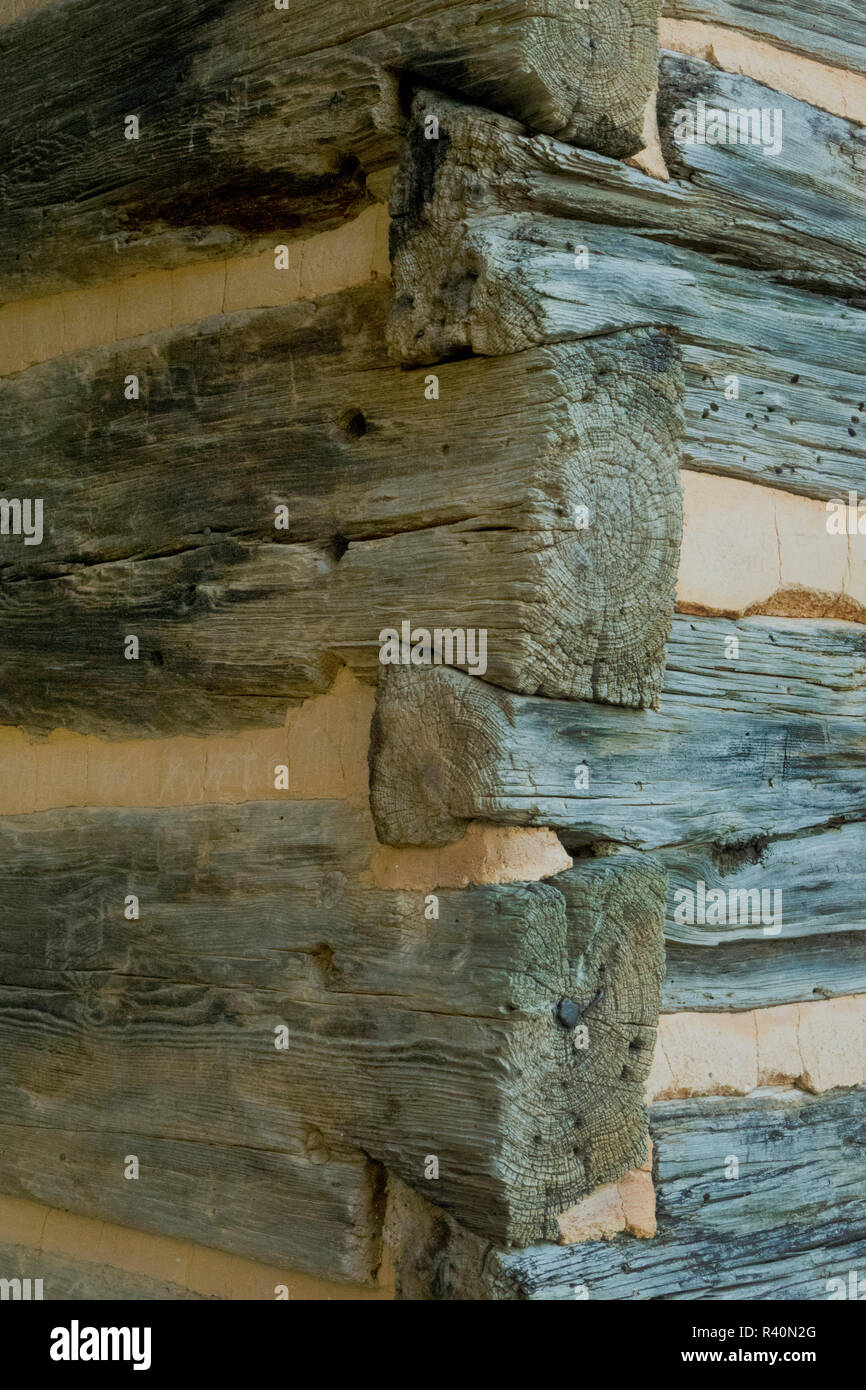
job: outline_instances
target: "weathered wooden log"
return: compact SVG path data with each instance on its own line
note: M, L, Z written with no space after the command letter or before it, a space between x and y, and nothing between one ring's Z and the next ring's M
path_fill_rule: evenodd
M424 843L457 834L464 814L505 821L557 826L568 845L593 840L628 841L653 848L670 872L666 927L668 962L663 1009L743 1009L866 991L866 919L857 887L866 845L862 785L866 636L857 624L755 619L734 622L676 616L670 640L660 714L626 714L607 725L590 706L516 700L485 689L471 679L426 673L388 677L380 690L371 757L373 805L382 838Z
M133 1273L113 1265L32 1248L3 1241L0 1245L0 1265L9 1284L9 1291L2 1297L21 1300L68 1301L200 1301L208 1297L177 1284L143 1274Z
M643 324L667 325L688 341L714 346L727 341L735 362L737 349L763 349L769 341L782 359L857 373L866 331L866 314L837 299L777 284L771 273L727 265L679 246L598 223L518 213L474 219L446 240L440 227L403 244L395 259L396 302L390 337L395 350L407 362L422 363L470 351L487 355L517 351L535 344L609 333ZM584 266L581 246L588 252Z
M861 624L846 621L752 617L740 620L704 618L676 614L668 643L663 689L665 695L678 695L712 703L722 699L728 707L750 712L866 719L866 632Z
M349 3L294 0L290 9L254 0L160 0L129 11L120 25L112 0L79 0L46 8L0 31L0 70L7 99L0 135L4 181L0 227L0 293L4 298L57 291L106 274L242 249L258 234L333 224L369 201L365 177L396 159L402 122L397 75L407 71L568 138L622 156L640 148L643 110L654 84L660 0L599 0L582 12L567 0L551 0L538 15L503 0L482 4L472 0L374 0L361 14Z
M0 628L4 633L2 722L114 733L216 728L274 719L278 706L327 689L342 661L377 669L384 630L458 631L450 658L504 686L556 696L649 705L657 697L673 600L682 522L677 452L681 421L681 367L671 338L651 331L444 367L433 377L388 366L381 340L388 292L371 289L287 308L220 317L197 327L62 358L0 383L0 431L13 466L8 493L42 500L43 542L3 536ZM124 639L138 636L140 659L125 659ZM140 399L125 398L134 377Z
M666 1014L682 1011L740 1011L865 993L866 989L866 939L861 918L856 920L856 931L846 934L823 933L822 904L815 891L825 889L826 881L815 876L806 886L810 889L815 935L809 936L766 938L720 944L712 948L668 943L662 1009ZM852 883L851 894L858 893L860 876L847 860L845 868ZM791 898L785 897L786 916ZM849 914L856 918L856 908Z
M725 660L722 642L718 665L731 667L710 690L705 675L689 693L663 694L659 711L628 712L582 702L574 705L510 695L455 671L392 670L380 684L371 751L372 803L381 840L397 844L448 842L469 819L480 817L509 824L536 824L562 828L577 841L610 840L643 848L714 843L722 849L756 838L790 835L824 823L858 819L866 810L863 776L866 748L862 717L831 713L835 702L828 665L826 708L820 697L824 688L812 684L816 703L809 712L790 712L803 695L785 696L786 670L780 665L776 686L783 687L776 710L768 660L757 676L754 700L735 693L752 682L751 672ZM774 629L757 628L769 651Z
M657 111L662 152L673 179L690 184L696 208L704 210L703 234L695 238L728 262L742 254L746 264L772 270L780 282L862 296L866 263L862 231L866 200L861 170L866 150L866 132L861 124L834 116L742 75L723 72L708 63L673 53L661 54ZM723 113L723 122L707 123L712 111ZM692 240L691 225L682 228L682 242ZM743 225L752 218L757 225L751 237Z
M817 161L814 190L791 168L785 200L797 230L780 231L776 209L785 172L763 176L772 195L763 195L752 147L727 147L718 168L708 153L698 178L663 183L625 165L535 137L507 120L443 105L442 99L419 94L415 117L442 109L441 141L409 140L394 192L394 274L397 292L390 331L393 352L407 362L429 362L468 350L492 354L649 323L674 331L683 348L686 371L686 464L827 498L863 488L866 462L862 423L866 384L861 364L866 315L841 295L863 296L863 240L851 220L862 197L854 172L863 133L844 120L828 134L829 155ZM791 164L804 164L812 124L835 119L795 102ZM672 60L671 78L693 70ZM830 287L837 297L813 292Z
M628 1238L564 1247L546 1245L511 1254L492 1255L482 1282L497 1297L545 1300L576 1298L631 1300L820 1300L849 1295L849 1270L858 1268L866 1239L866 1169L864 1165L864 1092L855 1089L809 1098L798 1092L769 1092L735 1100L713 1098L654 1106L651 1113L659 1230L651 1241Z
M214 1041L196 1056L195 1049L143 1044L141 1026L91 1018L91 1030L102 1038L91 1044L85 1028L75 1037L69 980L41 990L3 986L4 1117L0 1122L0 1187L6 1193L147 1232L181 1237L229 1252L352 1283L370 1284L380 1264L382 1171L361 1152L332 1139L325 1143L318 1128L284 1113L269 1149L256 1132L255 1104L243 1101L244 1078ZM227 1142L222 1107L235 1108L234 1139ZM109 976L90 982L90 1003L111 986ZM61 1081L71 1089L67 1108L55 1088ZM57 1063L54 1087L50 1080L51 1058ZM138 1178L129 1162L138 1159ZM181 1023L177 1013L165 1023Z
M663 1007L665 1011L745 1009L866 992L866 918L862 867L866 853L866 824L863 820L780 839L757 837L731 849L710 844L662 849L658 854L670 872L666 928L668 962Z
M0 1183L7 1190L154 1230L168 1206L182 1208L191 1154L203 1173L216 1155L246 1154L251 1189L260 1153L274 1191L263 1205L237 1201L234 1216L209 1223L200 1202L184 1213L184 1235L342 1277L358 1277L357 1239L321 1225L318 1257L314 1237L319 1203L357 1201L356 1190L341 1188L345 1146L365 1152L489 1238L521 1243L550 1234L556 1214L586 1192L636 1166L647 1150L643 1090L651 1060L663 968L662 923L666 876L658 863L627 851L580 865L550 882L439 892L435 908L422 893L377 892L354 887L358 814L341 803L266 803L173 810L48 812L0 821L2 849L0 1033L7 1062L0 1085L7 1129L28 1128L29 1148L0 1144ZM126 1152L141 1156L142 1182L119 1181ZM308 1210L299 1235L288 1218L300 1201ZM113 1163L116 1180L107 1211L102 1187ZM136 894L140 919L125 920L127 895ZM275 1029L288 1028L288 1050L275 1047ZM69 1132L79 1133L75 1165L69 1164Z
M673 178L666 183L634 167L532 132L512 119L422 90L414 95L410 130L391 192L393 251L403 251L410 273L398 269L411 293L412 240L441 227L508 213L525 213L633 228L647 239L656 238L753 269L768 270L782 283L862 295L866 289L866 255L861 234L866 201L860 169L866 148L864 128L765 87L747 77L722 72L701 60L664 52L660 60L658 110L661 143ZM706 143L704 138L685 141L684 115L696 121L698 100L708 109L760 114L756 134L747 120L744 142ZM768 157L766 142L775 136L779 147ZM762 108L773 118L760 126ZM435 117L437 138L428 135ZM576 288L584 276L572 276Z
M866 20L858 0L834 0L831 7L822 0L808 0L794 9L784 0L664 0L663 14L667 18L716 24L735 29L772 44L845 69L866 73Z

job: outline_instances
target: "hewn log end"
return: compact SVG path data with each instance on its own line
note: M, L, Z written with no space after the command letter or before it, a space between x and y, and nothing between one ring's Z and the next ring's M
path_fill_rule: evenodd
M568 924L567 959L562 996L552 1017L544 1012L517 1032L514 1041L522 1072L501 1161L512 1173L510 1240L516 1244L557 1236L556 1216L602 1184L613 1182L645 1160L649 1130L642 1096L654 1049L664 965L663 925L667 875L659 862L623 851L609 858L582 863L549 883L564 897Z

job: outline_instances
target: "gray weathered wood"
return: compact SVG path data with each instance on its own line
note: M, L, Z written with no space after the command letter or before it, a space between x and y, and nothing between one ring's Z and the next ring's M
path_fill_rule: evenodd
M398 251L426 230L508 213L525 213L633 228L646 238L657 238L755 269L771 270L779 282L862 295L866 288L866 253L862 229L866 200L861 172L866 143L863 126L828 114L738 74L723 73L707 63L666 52L660 61L658 109L662 146L672 177L665 183L639 169L530 131L514 120L422 90L414 95L411 126L392 188L393 248ZM677 143L674 138L677 111L695 112L699 97L711 108L742 110L767 108L780 111L781 149L769 157L760 144ZM432 117L438 120L438 138L427 138ZM412 267L411 244L405 252Z
M800 1000L812 1000L866 992L866 888L862 868L866 854L866 823L862 821L777 840L759 837L731 851L714 844L685 846L658 852L670 873L666 928L668 965L663 1006L666 1011L761 1008ZM677 906L694 900L676 896L684 890L695 895L701 882L705 893L719 890L725 895L726 925L682 922L676 915ZM746 920L739 904L748 904Z
M679 234L685 244L694 238L727 262L742 256L746 264L771 269L781 282L863 295L866 272L866 246L863 235L866 192L861 171L866 150L866 133L862 125L822 111L741 74L725 73L708 63L674 53L661 54L657 111L662 151L673 181L687 181L692 214ZM677 139L677 113L688 112L695 121L699 99L709 108L736 113L769 112L759 128L749 120L736 126L737 142L720 144Z
M42 1280L41 1298L45 1301L202 1301L208 1297L177 1284L148 1276L129 1272L116 1266L85 1259L38 1250L4 1241L0 1243L0 1279L30 1281L29 1290L31 1299L36 1300L36 1280ZM27 1285L23 1283L19 1291L23 1297ZM10 1297L15 1298L14 1285Z
M866 991L866 916L858 887L866 842L862 788L866 637L858 624L796 620L720 620L678 616L674 619L659 713L613 717L588 705L516 700L452 674L389 675L380 688L372 751L372 802L382 838L424 843L457 835L463 816L556 826L569 845L596 840L626 841L655 850L671 874L667 904L668 975L664 990L664 1010L748 1008ZM725 923L676 920L680 889L698 894L698 884L726 893ZM587 767L589 788L575 787L575 770ZM740 643L736 660L725 655L732 636Z
M861 624L845 621L766 617L759 616L736 620L675 615L668 644L663 686L664 695L678 695L747 712L840 717L850 719L866 719L866 632ZM731 655L730 639L737 639L736 656Z
M779 356L740 347L733 351L723 343L713 347L682 343L686 382L686 427L682 458L684 468L723 474L817 498L847 500L848 492L866 493L866 436L862 428L866 398L866 379L858 372L817 366L793 354ZM729 401L724 393L732 372L738 377L739 399Z
M425 894L358 889L359 815L343 803L266 803L153 811L57 811L2 820L0 1032L6 1061L0 1087L6 1124L32 1128L28 1155L0 1145L0 1184L53 1204L75 1197L78 1209L153 1229L179 1195L160 1142L211 1163L211 1151L245 1154L252 1175L260 1153L276 1188L266 1202L237 1200L227 1237L225 1215L209 1226L200 1203L186 1212L184 1233L195 1239L316 1269L343 1260L337 1276L356 1277L354 1239L345 1227L341 1242L322 1224L320 1263L309 1250L320 1201L354 1198L340 1187L346 1145L363 1151L490 1238L524 1243L548 1233L558 1210L642 1161L647 1137L642 1094L651 1059L663 967L662 928L665 876L657 862L626 851L579 865L550 882L439 892L439 919L427 920ZM579 1050L559 1011L565 997L585 1011L588 1046ZM72 1176L58 1156L57 1130L80 1133L80 1171ZM142 1156L142 1182L122 1183L119 1166L126 1151ZM299 1235L288 1218L268 1227L284 1202L288 1211L304 1200L308 1214ZM334 1149L339 1162L320 1174L329 1186L316 1198L317 1155ZM140 920L125 921L122 904L130 891L140 896ZM109 1211L100 1189L113 1162L118 1169ZM90 1136L99 1134L100 1171L87 1167ZM289 1027L288 1051L273 1046L278 1024ZM424 1179L429 1155L439 1159L439 1178Z
M808 0L793 7L785 0L664 0L663 13L666 18L701 22L733 28L772 44L845 69L866 73L866 21L859 0Z
M469 190L466 215L445 216L448 198L436 198L436 156L413 142L396 190L395 279L397 293L389 338L394 352L408 362L427 362L465 351L494 354L651 323L674 332L683 346L687 372L687 462L823 497L838 496L840 488L862 488L864 474L863 421L866 387L862 367L866 314L843 298L813 292L840 280L861 295L862 251L846 253L852 269L830 267L827 254L782 250L791 278L809 279L813 291L779 282L778 233L760 192L733 197L721 184L711 197L705 181L667 185L603 160L567 152L563 161L554 143L520 139L508 124L482 131L489 144L478 187L458 159L442 158L444 188L455 187L459 215L461 178ZM824 174L824 222L829 228L834 176ZM731 374L740 378L738 399L728 400L724 392ZM725 245L711 238L724 218ZM742 202L748 214L738 220L734 207ZM705 251L740 261L729 265ZM530 167L527 178L520 175L521 160ZM486 192L483 171L493 167ZM841 203L837 225L846 226ZM578 264L583 246L589 261Z
M336 1140L325 1142L315 1125L301 1123L286 1110L268 1148L256 1132L255 1106L244 1098L243 1079L214 1043L196 1058L193 1048L143 1045L140 1027L91 1019L90 1032L103 1035L97 1043L71 1025L71 1002L63 1025L63 1000L72 1000L70 979L36 1003L34 993L8 986L2 988L4 1071L2 1086L4 1115L0 1122L0 1187L6 1193L155 1234L168 1235L331 1279L369 1285L381 1260L381 1170L361 1153ZM139 1179L123 1178L128 1155L139 1158ZM234 1137L227 1142L224 1108L234 1109ZM110 985L104 977L90 982L91 1000ZM70 1088L67 1107L55 1086L60 1080ZM56 1066L54 1086L50 1078L52 1057Z
M866 314L838 299L778 284L771 273L728 265L679 246L598 223L517 213L470 220L449 239L439 227L403 244L395 259L394 275L397 292L391 337L395 351L412 363L428 362L468 350L485 355L517 351L535 344L602 334L642 325L670 326L684 341L713 346L728 342L733 365L739 348L764 350L769 342L778 358L857 374L866 337ZM575 248L588 248L588 263L584 269L575 268Z
M441 368L438 399L426 399L427 375L388 366L380 338L388 292L368 289L290 308L237 315L44 364L0 384L0 432L13 459L7 495L43 498L45 534L40 546L13 535L1 537L2 721L103 733L210 729L245 722L282 722L285 704L327 689L342 661L377 669L382 629L485 629L488 680L520 690L633 704L653 703L659 688L678 560L682 516L676 451L681 427L681 368L670 338L650 331ZM130 374L139 377L141 399L126 400L123 385ZM140 638L140 660L123 658L127 634ZM289 507L289 530L275 530L275 506ZM575 529L577 506L588 507L588 526Z
M467 820L478 817L511 824L554 826L568 832L577 841L610 840L645 848L714 842L723 848L760 837L788 836L815 826L862 818L866 809L866 738L862 718L827 714L820 703L811 712L791 713L785 697L776 711L769 695L762 706L728 697L726 685L736 686L739 675L732 660L729 679L719 678L715 693L664 694L658 711L629 712L583 702L576 705L509 695L456 671L393 669L380 684L373 734L371 799L381 839L393 843L443 843L456 836ZM589 786L576 785L575 768L586 765Z
M822 933L821 899L812 893L812 906L816 916L815 935L788 939L784 933L779 937L728 943L710 948L669 943L662 1008L664 1012L693 1011L747 1010L797 1002L866 993L866 939L861 918L856 921L856 930L849 934ZM859 891L860 874L847 862L845 867L852 883L852 894ZM824 890L827 880L816 880L807 884L807 888ZM791 899L785 898L786 912Z
M0 227L0 293L4 298L55 291L110 274L245 249L263 234L287 234L340 221L370 200L365 178L395 159L402 125L398 78L406 70L478 102L507 110L533 125L621 156L639 149L643 109L654 85L660 0L597 0L584 12L567 0L551 0L538 15L503 0L482 4L472 0L374 0L362 9L345 1L294 0L289 10L256 0L159 0L124 12L122 24L112 0L78 0L39 11L0 30L0 73L7 99L0 134L4 181ZM128 114L140 117L140 139L123 137Z
M855 1090L808 1098L798 1092L765 1092L742 1099L669 1102L651 1109L659 1232L651 1241L620 1237L613 1241L562 1247L544 1245L489 1261L485 1280L499 1297L546 1300L575 1299L575 1285L584 1285L591 1299L644 1300L827 1300L829 1279L842 1278L847 1288L849 1270L861 1264L866 1235L866 1168L863 1151L866 1092ZM739 1177L724 1176L732 1155L739 1159Z

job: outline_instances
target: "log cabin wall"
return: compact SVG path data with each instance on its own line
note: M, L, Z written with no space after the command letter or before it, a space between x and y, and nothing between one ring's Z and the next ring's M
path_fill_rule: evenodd
M863 47L853 10L842 40L816 21L752 30L738 5L667 6L638 3L601 5L536 32L506 23L466 51L472 4L453 3L442 23L386 0L373 38L333 28L266 61L275 16L249 4L173 5L173 54L149 107L159 170L141 137L104 152L140 94L135 81L99 108L41 110L62 151L56 166L9 135L35 97L21 82L2 141L16 152L3 212L0 408L10 494L45 499L43 544L3 536L2 1047L0 1246L12 1277L45 1277L47 1297L819 1298L862 1257L863 940L860 893L866 574L858 535L829 535L827 501L862 488L862 205ZM61 37L89 50L103 10L98 0L2 9L1 59L51 75ZM696 100L784 111L781 155L674 143L674 113ZM378 632L402 623L487 632L487 665L380 667ZM725 894L770 893L766 922L680 921L699 885ZM165 18L157 4L128 47L140 59ZM58 177L75 215L54 216ZM87 58L97 78L116 49ZM80 151L82 109L95 145Z

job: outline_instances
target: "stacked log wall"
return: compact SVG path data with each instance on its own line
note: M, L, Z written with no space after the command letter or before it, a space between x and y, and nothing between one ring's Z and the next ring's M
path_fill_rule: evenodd
M45 545L3 553L4 789L3 1026L13 1064L5 1083L0 1244L11 1275L47 1278L56 1297L818 1298L862 1253L859 1111L866 1079L861 853L866 576L857 536L828 536L826 501L862 486L862 130L855 23L842 47L807 23L751 30L753 73L713 58L710 23L738 38L743 6L673 3L662 20L658 148L637 154L656 61L628 73L618 118L563 105L562 88L508 90L500 74L454 80L434 40L394 79L392 35L341 60L373 122L334 127L354 160L303 188L274 162L260 108L249 107L256 177L284 182L265 229L243 225L244 178L225 186L231 234L192 227L155 187L151 227L106 255L104 208L69 253L48 225L1 310L0 417L19 469L3 486L40 485L50 520ZM677 164L668 122L692 95L781 105L796 149L775 167L751 150ZM488 629L488 670L379 670L377 632L406 616L421 625ZM783 890L783 927L762 920L741 930L675 920L676 893L700 882L711 892ZM791 80L802 53L850 71L842 108L816 100L816 73ZM545 1101L532 1131L512 1135L508 1100L522 1072ZM734 1154L753 1192L713 1205ZM23 51L29 5L6 11L8 54ZM572 1047L562 1001L589 1026L589 1058ZM719 242L719 220L733 195L747 211ZM725 1281L711 1275L720 1241L733 1253ZM127 633L142 638L142 665L121 659ZM284 502L293 528L274 537L274 508ZM765 47L785 53L775 93ZM122 397L130 372L145 383L142 402ZM431 113L448 139L421 143ZM593 525L576 532L572 514L585 504ZM138 1180L123 1177L130 1152L142 1159ZM668 972L659 985L662 919ZM652 4L629 11L644 30Z

